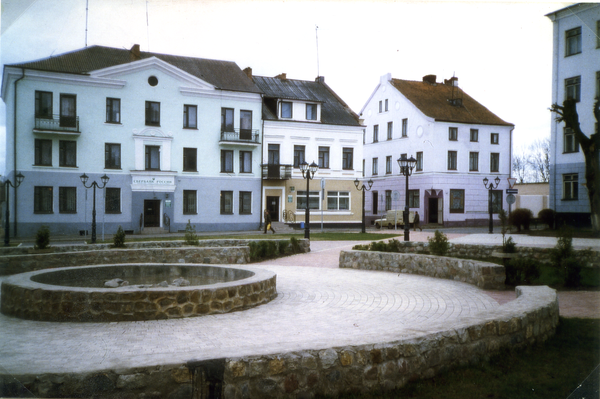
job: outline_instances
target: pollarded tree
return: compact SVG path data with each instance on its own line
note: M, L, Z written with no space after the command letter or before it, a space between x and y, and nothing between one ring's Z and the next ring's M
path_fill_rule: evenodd
M600 134L599 130L587 137L581 129L575 99L568 99L563 102L563 105L553 104L550 110L558 114L557 121L561 122L565 122L565 126L574 132L576 139L580 146L585 158L585 176L591 210L591 217L592 227L597 234L600 234ZM597 122L596 126L600 126L600 98L596 98L593 109L594 116Z

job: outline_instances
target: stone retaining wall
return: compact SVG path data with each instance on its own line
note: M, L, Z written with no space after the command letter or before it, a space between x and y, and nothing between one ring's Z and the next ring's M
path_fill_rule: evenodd
M493 263L464 259L426 255L368 251L340 251L339 268L350 268L368 270L373 270L424 275L439 278L459 281L475 285L483 289L490 289L503 290L506 278L504 267Z

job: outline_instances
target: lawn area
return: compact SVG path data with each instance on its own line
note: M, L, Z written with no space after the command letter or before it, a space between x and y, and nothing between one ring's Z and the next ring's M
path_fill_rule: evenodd
M369 394L350 394L338 396L345 399L358 398L374 399L379 398L457 399L474 398L515 399L527 398L566 399L600 362L600 319L561 319L556 335L544 344L521 351L506 352L481 365L461 368L446 372L431 379L409 383L402 388L389 392L373 392Z

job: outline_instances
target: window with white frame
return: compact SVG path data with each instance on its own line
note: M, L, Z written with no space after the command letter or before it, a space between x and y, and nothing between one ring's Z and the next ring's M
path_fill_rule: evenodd
M39 214L46 214L53 213L53 186L34 186L34 213Z
M115 143L105 143L105 169L121 169L121 144Z
M564 153L570 153L577 152L579 151L579 147L576 138L575 133L569 128L564 127Z
M464 189L450 189L450 213L464 213L465 191Z
M563 174L563 195L562 200L578 200L578 174Z
M319 168L322 169L324 168L327 169L329 168L329 162L330 148L325 146L319 146L318 149L318 156Z
M378 158L373 158L372 161L372 175L378 175Z
M281 102L280 105L280 117L283 118L289 119L293 117L292 110L292 103L290 102Z
M393 138L393 122L388 122L387 127L387 140L392 140Z
M402 120L402 137L407 137L408 121L408 120L409 119L405 118L403 119Z
M378 141L378 130L379 126L378 125L374 125L373 128L373 143L379 142Z
M409 208L419 208L420 206L420 192L417 188L413 190L409 190Z
M194 172L198 171L197 170L197 149L195 148L184 148L183 151L183 171Z
M35 93L35 118L53 119L53 92L37 91Z
M582 49L582 43L581 26L573 29L567 30L565 33L565 56L569 56L581 53Z
M458 139L458 128L454 127L449 127L449 140L453 141L457 141Z
M309 203L310 209L320 209L320 196L319 191L309 191ZM306 210L306 191L298 191L296 197L296 209L301 210Z
M350 210L350 193L347 191L327 191L327 210Z
M64 167L77 167L77 142L70 140L59 140L59 166Z
M388 211L392 209L392 190L386 190L385 193L385 210Z
M499 153L491 153L490 156L490 172L499 172Z
M422 171L423 169L423 152L417 152L416 155L416 171Z
M110 214L116 214L121 213L121 188L111 187L105 187L105 213Z
M239 154L239 169L240 173L252 173L252 152L250 151L240 151Z
M448 162L447 169L450 170L457 170L457 151L448 151Z
M48 139L35 139L35 162L34 160L36 166L52 166L52 140Z
M490 138L490 143L495 145L499 144L499 133L491 133Z
M220 214L228 215L233 214L233 191L221 191L220 194Z
M160 146L145 145L145 170L160 170Z
M77 213L77 187L59 187L59 213Z
M502 201L503 191L501 190L492 190L491 193L491 197L492 213L495 214L500 213L498 212L503 209L502 205L503 199Z
M353 148L343 148L342 161L342 169L347 170L352 170L353 168ZM363 172L364 170L364 164L363 166Z
M317 105L315 104L306 104L306 119L309 120L317 120Z
M221 173L233 173L233 159L234 151L232 150L221 150Z
M294 145L294 165L293 163L294 168L299 168L301 164L305 162L305 146L303 145Z
M239 214L245 214L247 215L252 213L252 192L246 191L240 191L239 194Z
M478 129L470 129L470 141L473 142L478 142Z
M581 101L580 100L581 84L581 80L580 76L565 79L565 99L573 99L577 102Z
M160 102L145 101L145 124L148 126L160 126Z
M387 156L386 159L386 174L391 174L392 172L392 156Z
M195 105L184 105L183 114L183 127L185 128L192 129L196 129L197 127L197 106Z
M469 171L478 171L478 159L479 153L477 152L470 152L469 155Z
M120 114L120 99L114 98L106 98L106 123L121 123Z
M221 132L234 132L234 110L230 108L222 108L221 111Z
M183 190L183 214L197 214L197 190Z

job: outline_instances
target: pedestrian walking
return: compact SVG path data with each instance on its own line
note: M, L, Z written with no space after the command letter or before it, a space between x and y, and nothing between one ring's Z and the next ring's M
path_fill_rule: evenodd
M420 218L418 212L419 211L416 211L414 217L414 230L415 232L418 227L422 232L422 227L420 225Z
M264 234L266 234L268 230L271 230L273 233L274 234L276 233L272 226L272 221L269 213L267 209L265 209L264 212L264 217L265 225Z

